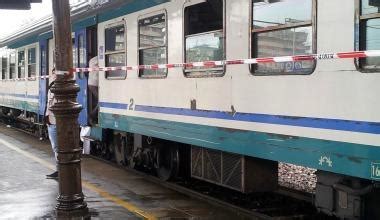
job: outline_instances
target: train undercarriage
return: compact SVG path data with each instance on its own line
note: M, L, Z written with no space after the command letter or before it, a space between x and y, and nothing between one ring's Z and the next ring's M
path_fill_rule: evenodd
M270 192L278 190L278 162L229 153L200 147L183 144L137 134L114 131L107 136L108 143L95 141L92 149L92 153L108 160L113 160L120 165L149 172L156 175L161 179L165 181L178 178L194 178L247 194L255 192ZM380 211L377 207L380 202L380 183L354 177L318 170L315 174L317 179L311 201L319 212L342 219L380 219Z
M43 119L39 115L35 113L7 107L0 107L0 115L2 122L8 125L21 129L38 137L42 140L48 138L46 127L43 122Z
M85 138L91 142L91 154L106 160L112 161L122 166L152 174L165 181L193 178L214 184L246 194L257 192L270 192L275 191L279 188L278 179L279 175L278 168L278 162L204 148L132 133L101 129L101 134L96 137L89 136ZM380 183L353 177L318 170L315 174L317 178L312 201L317 210L323 213L343 219L380 219L380 211L377 206L380 202ZM27 131L42 139L47 137L47 133L41 119L36 114L9 108L1 107L2 122Z

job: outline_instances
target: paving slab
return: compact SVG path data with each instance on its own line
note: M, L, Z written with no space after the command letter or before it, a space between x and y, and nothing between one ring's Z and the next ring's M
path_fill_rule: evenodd
M142 176L92 158L82 158L82 187L89 210L88 219L247 219L247 217L235 212L222 209L209 203L192 198L155 183L148 181ZM58 180L45 179L45 175L54 171L55 167L50 146L48 141L40 141L35 137L0 125L0 219L50 219L63 218L56 215L55 208L58 191Z

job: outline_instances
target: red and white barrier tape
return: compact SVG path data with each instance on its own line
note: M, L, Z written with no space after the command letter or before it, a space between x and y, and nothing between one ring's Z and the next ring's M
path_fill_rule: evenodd
M226 60L220 61L210 61L187 63L161 64L130 66L102 67L82 68L75 68L75 72L84 72L103 71L126 70L132 70L147 69L154 70L161 69L182 68L205 67L214 67L228 65L248 64L269 63L294 62L298 61L319 60L338 59L357 58L376 57L380 57L380 50L373 50L371 51L359 51L351 52L329 53L325 53L306 55L287 56L275 57L258 58L246 59Z
M165 64L144 65L132 66L101 67L83 68L73 68L72 71L68 71L70 73L75 70L75 72L86 72L103 71L126 70L132 70L147 69L154 70L161 69L182 68L205 67L214 67L228 65L248 64L269 63L294 62L300 61L317 60L343 59L354 58L380 57L380 50L372 50L368 51L341 52L337 53L325 53L306 55L287 56L273 57L260 58L244 59L228 60L218 61L210 61L187 63ZM0 81L22 81L27 80L46 79L50 76L37 76L33 77L10 79L3 79Z
M22 78L6 79L2 79L0 80L1 82L12 81L34 81L38 79L47 79L51 77L48 75L45 76L40 76L30 77Z

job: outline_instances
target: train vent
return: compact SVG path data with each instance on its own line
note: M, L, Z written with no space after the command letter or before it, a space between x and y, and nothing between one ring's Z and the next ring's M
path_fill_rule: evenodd
M277 162L253 158L235 154L204 148L192 146L191 149L191 177L203 180L246 193L256 191L267 191L274 190L277 186Z

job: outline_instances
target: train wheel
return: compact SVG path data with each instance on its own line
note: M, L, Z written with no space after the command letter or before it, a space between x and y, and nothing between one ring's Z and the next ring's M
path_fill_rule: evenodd
M133 139L133 135L128 135L128 136L123 138L122 140L122 144L126 147L123 149L125 149L124 153L125 157L126 166L133 169L135 168L136 163L134 159L135 153Z
M104 159L109 160L112 158L110 150L106 143L101 142L96 145L97 148L97 152L99 152L99 156Z
M112 144L112 148L114 155L115 160L118 165L125 165L125 141L121 140L126 138L121 135L122 134L114 134L113 142Z
M179 169L179 161L180 163L179 155L179 151L177 147L168 147L162 146L157 148L156 155L155 165L157 176L161 179L165 181L166 181L177 176Z
M11 116L15 118L16 118L21 115L21 111L17 109L11 109L10 112Z
M10 109L5 107L3 107L1 108L2 114L7 115L8 115L8 114L10 111Z

